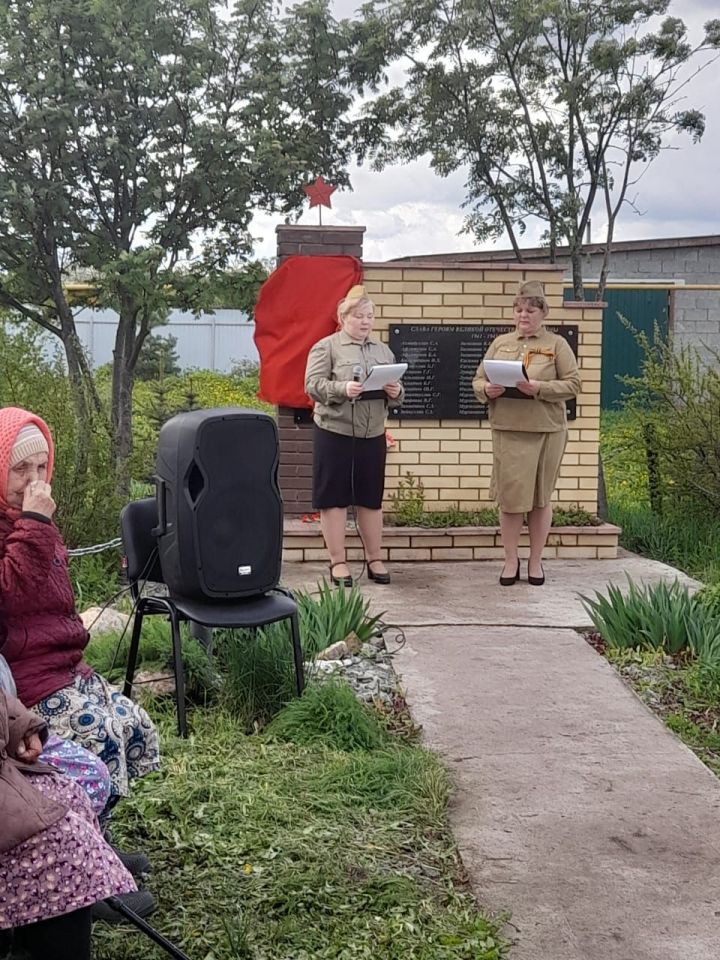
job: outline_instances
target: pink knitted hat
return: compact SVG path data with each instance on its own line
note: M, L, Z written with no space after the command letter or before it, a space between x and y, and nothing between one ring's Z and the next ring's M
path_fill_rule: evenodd
M37 429L47 443L48 459L47 482L51 481L54 458L54 445L48 426L40 417L28 411L14 407L0 408L0 507L6 509L10 508L6 501L8 472L12 464L20 461L20 456L14 456L14 449L19 439L22 456L27 456L34 452L44 452L45 447L40 443L41 439L34 429L29 431L23 428L33 427ZM31 445L34 449L30 450Z

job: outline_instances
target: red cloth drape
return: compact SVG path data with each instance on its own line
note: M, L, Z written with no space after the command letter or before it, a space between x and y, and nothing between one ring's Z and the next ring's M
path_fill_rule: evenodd
M304 375L308 353L316 342L337 330L337 305L353 286L362 282L362 265L356 258L348 256L291 256L273 273L261 288L255 311L255 341L260 357L260 386L258 396L269 403L296 408L310 408L314 405L304 390Z

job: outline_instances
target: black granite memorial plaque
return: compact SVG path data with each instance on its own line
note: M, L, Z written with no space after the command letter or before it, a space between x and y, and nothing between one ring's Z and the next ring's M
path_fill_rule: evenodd
M487 419L488 412L487 404L477 402L472 389L472 379L490 344L497 336L513 331L513 325L499 324L482 326L454 324L440 325L408 324L392 324L389 330L389 344L398 362L408 362L408 369L403 379L405 387L405 398L401 407L390 404L388 410L391 417L398 419ZM547 329L565 338L577 357L578 326L546 324ZM567 403L568 420L576 417L576 400Z

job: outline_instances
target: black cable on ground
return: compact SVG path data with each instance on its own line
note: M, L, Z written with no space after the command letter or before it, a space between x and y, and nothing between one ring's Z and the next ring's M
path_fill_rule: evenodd
M139 601L142 596L142 592L148 581L148 575L158 555L158 549L156 546L151 553L140 575L134 583L139 584L137 596L132 606L131 611L123 629L119 637L108 672L110 672L114 669L122 643L125 637L130 623L136 612ZM133 584L129 584L122 592L132 589ZM106 605L103 610L108 606Z
M381 620L376 623L376 632L382 636L385 643L386 651L391 657L397 654L405 646L407 641L405 632L402 627L396 624L386 623ZM388 631L396 631L392 639L396 646L391 651L388 645L388 641L384 634Z
M355 417L355 401L351 400L351 418L352 432L351 455L351 515L354 528L357 535L361 543L363 552L363 561L360 573L357 577L353 577L354 583L362 579L367 570L367 551L357 519L355 487L355 450L356 440Z

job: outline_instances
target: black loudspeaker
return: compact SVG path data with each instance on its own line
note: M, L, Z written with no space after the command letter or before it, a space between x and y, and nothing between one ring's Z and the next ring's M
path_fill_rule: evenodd
M192 599L239 599L268 591L279 583L282 553L283 509L277 478L279 456L277 427L273 418L256 411L237 408L221 408L183 413L170 419L160 430L157 455L158 544L162 576L173 594Z

